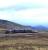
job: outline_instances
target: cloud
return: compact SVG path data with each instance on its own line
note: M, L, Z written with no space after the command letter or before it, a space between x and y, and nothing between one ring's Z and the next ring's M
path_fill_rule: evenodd
M16 0L16 4L23 3L39 3L44 4L48 4L48 0Z
M0 0L0 8L3 8L12 6L16 5L16 0Z
M43 6L43 5L31 3L20 3L22 4L17 4L16 6L16 10L18 10L18 11L23 9L27 9L36 8L42 8Z
M17 21L28 25L35 25L42 24L40 25L45 24L47 24L48 22L48 9L46 8L40 8L36 9L29 9L17 11L17 15L16 15L18 20L20 21Z
M14 10L12 11L0 11L0 19L6 20L13 21L14 17L14 13L17 11Z

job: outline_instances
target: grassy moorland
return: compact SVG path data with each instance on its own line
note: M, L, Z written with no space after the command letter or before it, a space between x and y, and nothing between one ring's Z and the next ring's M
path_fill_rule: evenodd
M36 34L31 34L34 36L21 36L9 37L8 36L4 37L0 37L0 50L48 50L48 38L47 33L44 33L40 34L42 33L38 33Z

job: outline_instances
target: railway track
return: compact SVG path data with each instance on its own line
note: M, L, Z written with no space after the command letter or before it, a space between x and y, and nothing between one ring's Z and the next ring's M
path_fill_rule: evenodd
M20 36L33 36L33 33L21 33L9 34L1 34L0 32L0 37L9 37Z
M48 33L14 33L10 34L12 33L8 34L4 34L0 33L0 37L15 37L20 36L24 36L28 37L26 36L30 37L28 36L33 37L37 37L35 36L40 37L44 37L48 38Z

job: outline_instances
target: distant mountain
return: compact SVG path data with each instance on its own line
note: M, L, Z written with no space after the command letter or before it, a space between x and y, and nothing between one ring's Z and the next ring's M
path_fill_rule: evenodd
M1 28L8 29L18 29L16 30L21 29L29 29L27 30L31 29L32 31L32 27L28 26L24 26L17 23L11 22L12 21L2 20L0 18L0 30Z
M48 31L48 28L44 26L40 25L32 27L33 30L42 31Z

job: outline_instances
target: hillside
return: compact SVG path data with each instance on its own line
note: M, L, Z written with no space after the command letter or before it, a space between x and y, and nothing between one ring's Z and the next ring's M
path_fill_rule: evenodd
M24 26L17 23L11 22L12 21L2 20L0 18L0 29L3 29L1 28L6 29L32 29L32 27L28 26Z

